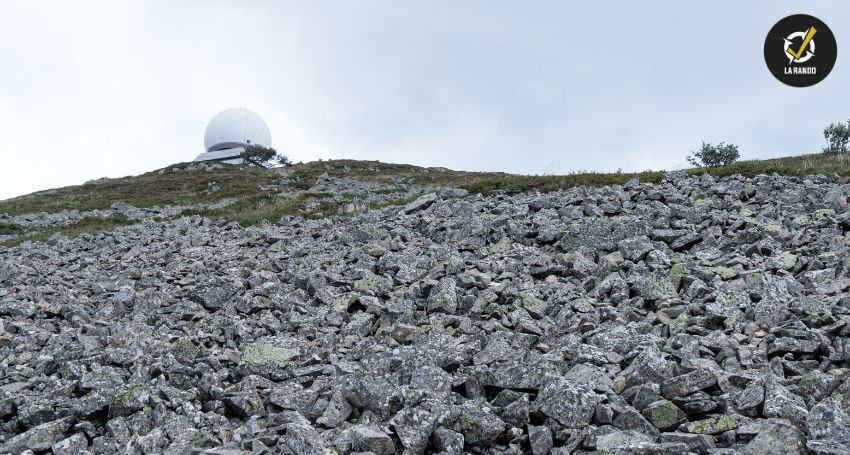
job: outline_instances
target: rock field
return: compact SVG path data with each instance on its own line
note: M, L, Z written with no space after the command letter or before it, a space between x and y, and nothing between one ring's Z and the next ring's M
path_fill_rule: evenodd
M0 454L331 454L463 454L850 454L850 212L846 207L850 187L834 176L689 177L673 171L659 185L631 181L622 186L582 187L551 193L482 196L451 188L428 189L407 205L370 210L357 205L350 215L311 220L288 216L277 222L249 228L198 216L162 218L170 213L138 211L140 223L74 239L59 235L0 251ZM343 193L352 180L323 177L319 190ZM44 226L44 215L14 218Z

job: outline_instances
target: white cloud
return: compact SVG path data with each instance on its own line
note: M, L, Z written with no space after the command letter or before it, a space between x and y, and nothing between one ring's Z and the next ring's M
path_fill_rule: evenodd
M205 123L220 109L243 105L261 114L271 126L274 146L295 160L350 157L466 169L530 173L677 167L700 140L737 142L746 158L817 152L824 124L850 117L848 62L840 53L834 72L818 86L805 89L788 88L773 79L763 64L762 47L767 30L782 16L800 11L791 1L698 4L667 1L619 5L556 2L342 1L295 2L151 1L58 1L4 0L0 5L4 26L0 30L0 155L0 198L107 176L136 174L195 157L201 150ZM837 0L810 5L808 12L826 21L842 44L841 30L850 28L850 4Z

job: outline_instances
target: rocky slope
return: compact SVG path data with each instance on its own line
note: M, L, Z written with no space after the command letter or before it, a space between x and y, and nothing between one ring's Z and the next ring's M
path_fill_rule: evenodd
M0 247L0 453L112 454L363 453L465 453L748 454L779 453L850 454L850 293L848 187L836 177L690 177L672 172L659 184L637 182L599 188L580 187L551 193L483 196L452 188L436 189L403 206L351 210L352 215L313 220L285 215L279 222L247 228L198 216L146 221L105 233ZM321 184L340 193L352 182L324 176Z

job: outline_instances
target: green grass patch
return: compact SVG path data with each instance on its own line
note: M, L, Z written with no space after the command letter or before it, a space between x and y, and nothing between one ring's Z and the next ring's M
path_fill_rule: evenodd
M336 214L339 206L346 201L319 201L330 196L319 193L302 193L294 198L267 194L244 197L234 203L218 209L195 211L184 211L182 215L191 215L196 214L216 219L220 218L230 221L235 221L244 226L258 225L264 220L273 223L278 222L280 218L286 215L294 216L298 215L308 218L319 218ZM318 201L317 206L307 209L308 204Z
M376 194L390 194L403 193L407 193L408 191L407 189L403 188L382 188L375 191Z
M375 210L380 209L391 206L405 205L417 199L418 196L411 196L406 198L394 199L378 203L373 203L369 204L369 208Z
M617 184L623 184L632 178L637 177L643 182L657 183L663 178L663 172L646 171L638 173L581 173L565 175L528 176L505 174L477 179L468 183L462 183L458 186L473 193L491 194L497 190L513 193L533 190L543 192L549 192L579 186L601 186Z
M178 168L185 169L188 163L182 163L140 175L113 179L104 182L67 187L25 195L0 202L0 213L7 213L13 215L40 212L58 212L64 209L89 210L109 208L114 202L121 201L139 207L165 206L171 204L179 204L183 205L215 202L225 198L235 198L262 193L259 186L275 184L280 178L276 172L268 170L229 165L211 171L197 170L190 171L174 170ZM216 181L222 190L214 193L208 192L209 181Z
M316 199L332 198L333 194L326 192L305 192L300 194L304 197L306 197Z
M10 223L0 223L0 235L16 235L21 233L25 231L23 227L19 225Z
M100 232L108 231L121 226L125 226L138 223L138 221L123 221L110 218L86 217L75 224L70 226L52 227L45 228L30 232L5 241L3 245L9 247L17 246L25 241L43 241L58 233L71 237L76 237L82 234L87 233L94 234Z
M740 161L730 165L713 168L703 168L689 169L688 173L692 175L700 175L707 172L712 175L720 177L738 174L748 177L753 177L760 174L769 174L776 173L780 175L793 176L802 173L808 175L821 174L826 175L837 174L841 176L850 176L850 154L836 153L819 153L814 154L777 158L773 159Z

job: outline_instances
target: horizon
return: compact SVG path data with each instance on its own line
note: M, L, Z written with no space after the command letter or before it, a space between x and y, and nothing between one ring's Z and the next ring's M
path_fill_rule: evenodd
M676 169L688 167L685 157L703 141L739 144L743 161L818 152L825 142L821 131L830 123L850 119L850 71L840 51L833 73L814 87L798 88L782 85L768 72L762 53L766 32L782 17L801 12L789 1L734 6L735 16L716 5L684 5L670 1L646 5L620 5L614 13L603 5L565 5L553 2L521 7L506 2L457 4L441 2L395 4L391 2L284 4L265 2L232 4L191 1L176 6L165 2L3 2L0 13L10 24L0 31L0 57L12 70L0 73L0 124L5 127L4 164L0 170L0 200L104 177L136 175L195 158L202 150L205 125L217 112L232 107L247 107L263 117L272 131L272 146L295 162L335 159L374 160L464 171L488 171L533 175ZM850 30L850 3L831 1L808 5L806 11L829 24L842 48L842 30Z

